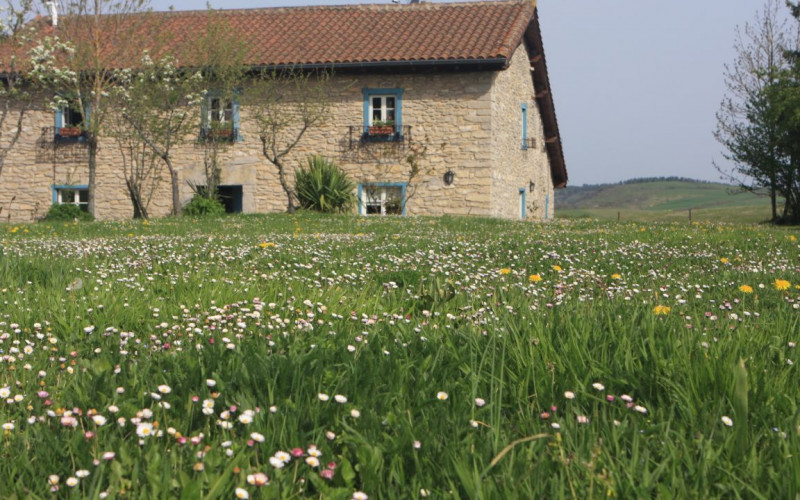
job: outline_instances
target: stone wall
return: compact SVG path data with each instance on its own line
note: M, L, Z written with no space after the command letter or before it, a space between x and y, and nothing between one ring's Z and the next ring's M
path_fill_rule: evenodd
M468 214L519 218L518 187L527 187L530 179L536 181L536 192L527 195L528 215L541 217L545 193L552 191L539 118L532 95L532 85L524 48L519 48L507 70L500 72L460 72L390 75L334 75L330 88L331 115L324 125L308 131L286 161L291 171L305 164L308 155L320 154L336 161L358 183L376 182L409 183L407 156L416 150L422 170L409 184L406 213L410 215ZM28 221L44 215L52 201L52 185L88 185L88 171L79 146L73 146L73 160L60 148L53 152L42 147L42 127L53 127L53 112L45 109L27 114L23 136L7 158L0 182L0 218L12 221ZM249 109L243 104L240 109L240 127L242 139L220 150L221 185L242 185L242 210L247 213L285 211L287 201L278 181L277 170L263 157ZM402 122L410 128L411 142L403 147L392 143L359 144L363 123L363 88L403 89ZM126 219L134 214L127 191L120 150L112 139L102 139L98 155L96 215L101 219ZM182 203L188 202L193 194L189 183L205 184L203 169L204 148L192 137L174 151L174 164L178 171ZM171 205L169 173L164 168L148 207L151 216L168 215ZM520 101L529 101L528 134L537 138L537 149L520 151ZM449 168L455 173L453 184L446 187L442 177Z
M553 189L544 139L544 133L536 102L527 49L523 43L516 49L507 70L495 73L492 94L493 151L491 177L492 181L491 200L491 216L507 218L522 218L521 202L525 204L525 216L542 219L552 216L553 198ZM522 103L527 104L527 137L533 140L533 144L526 149L522 149L523 117L522 119ZM532 193L529 189L531 181L535 186Z

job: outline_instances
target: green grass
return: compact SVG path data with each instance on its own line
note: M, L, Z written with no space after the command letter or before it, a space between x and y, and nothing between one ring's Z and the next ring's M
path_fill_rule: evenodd
M690 209L693 221L752 223L763 222L771 217L769 198L748 193L736 192L734 187L723 184L701 182L660 180L646 182L567 188L556 193L556 215L561 218L588 218L670 222L689 219Z
M797 336L800 326L797 230L728 224L560 221L544 224L471 218L373 218L301 214L208 219L0 226L0 395L0 425L9 423L0 443L0 478L4 497L215 498L351 498L359 490L374 498L491 498L709 497L793 498L800 490ZM277 460L277 451L298 452L290 461ZM255 486L257 473L268 475L269 485Z

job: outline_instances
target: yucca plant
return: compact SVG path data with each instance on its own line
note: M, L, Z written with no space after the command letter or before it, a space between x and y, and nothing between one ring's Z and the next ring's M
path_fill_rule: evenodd
M305 208L326 213L343 212L349 209L356 200L353 192L355 185L349 178L346 173L333 162L319 155L308 157L308 167L295 170L296 184L296 193L301 206Z

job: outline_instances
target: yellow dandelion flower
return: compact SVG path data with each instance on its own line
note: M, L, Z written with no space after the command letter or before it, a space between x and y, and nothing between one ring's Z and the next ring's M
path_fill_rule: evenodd
M542 277L538 274L533 274L529 276L529 281L534 282L538 282L542 280Z
M621 274L617 273L615 273L611 275L611 279L618 280L622 278Z
M271 242L261 242L260 244L259 242L259 247L264 248L275 247L276 245L275 243Z
M725 264L729 263L729 259L724 257L722 257L721 259L720 257L720 262L724 264Z
M753 293L753 289L752 286L746 285L741 285L740 287L739 285L739 290L744 293Z
M561 272L562 270L561 266L557 265L553 265L555 266L552 266L552 269L557 272Z
M657 305L653 310L654 314L659 315L666 315L670 313L671 309L670 307L661 305Z
M791 287L791 283L789 281L785 280L776 279L773 284L774 288L777 290L784 291L782 290L787 290Z
M499 274L504 275L510 274L511 273L511 269L509 268L503 268L499 270Z

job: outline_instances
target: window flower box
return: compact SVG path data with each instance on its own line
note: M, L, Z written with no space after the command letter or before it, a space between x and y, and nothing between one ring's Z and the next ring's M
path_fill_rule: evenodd
M374 125L369 127L369 135L377 135L382 136L391 135L395 133L395 129L393 125Z
M65 137L73 138L81 136L83 132L81 128L72 126L70 127L61 127L58 132L59 137Z
M233 141L237 136L237 130L232 127L213 127L209 128L203 129L202 133L202 137L207 140L222 141Z

